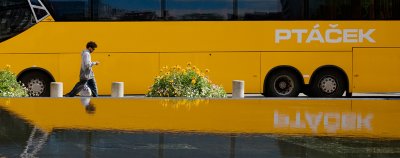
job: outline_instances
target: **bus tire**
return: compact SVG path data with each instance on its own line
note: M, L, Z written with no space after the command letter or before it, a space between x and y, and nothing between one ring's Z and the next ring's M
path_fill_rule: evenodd
M301 87L300 80L292 71L284 70L280 70L271 74L267 79L264 92L263 95L267 97L296 97L299 95Z
M50 88L51 78L46 74L42 72L38 71L32 71L25 74L24 74L19 78L19 82L20 80L28 90L28 92L29 96L34 97L49 97L50 95Z
M317 74L316 75L313 81L313 83L311 83L311 90L312 96L317 97L341 97L346 89L346 85L345 76L339 72L335 70L324 70Z

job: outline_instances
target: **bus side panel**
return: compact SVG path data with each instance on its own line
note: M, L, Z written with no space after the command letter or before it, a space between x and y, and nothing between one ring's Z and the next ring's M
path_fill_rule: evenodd
M400 48L354 48L354 92L400 92Z
M92 54L92 61L100 61L99 65L93 67L98 89L100 95L107 95L111 94L111 86L112 82L124 82L124 90L125 94L145 94L154 81L154 78L158 75L159 67L159 53L110 53L96 52ZM66 81L65 89L68 91L72 89L74 85L79 79L79 74L81 58L80 54L66 54L61 57L62 59L60 63L65 63L61 65L62 80Z
M158 74L159 69L159 53L102 53L97 55L93 56L93 61L101 61L100 65L96 68L95 72L96 78L102 87L99 92L102 94L111 94L111 82L124 82L125 94L145 94L153 83L155 78Z
M0 69L5 67L6 65L10 65L10 70L17 75L26 69L36 67L44 69L50 73L54 78L57 81L59 78L58 68L59 66L58 60L59 56L58 54L0 54ZM36 63L33 66L32 63Z
M349 80L350 88L352 84L352 80L351 76L352 72L352 52L262 52L261 55L261 75L262 87L264 84L264 80L269 71L276 67L284 65L285 66L290 66L295 68L300 71L300 72L303 77L305 84L309 84L311 78L313 74L316 70L322 66L333 65L338 67L345 71Z
M208 53L204 53L160 53L160 66L172 66L179 65L185 68L190 61L192 66L197 66L202 71L206 71L204 70L209 68L210 72L206 74L213 83L219 85L223 86L227 93L232 93L232 80L245 80L245 93L260 93L260 83L259 79L260 67L260 52L228 52Z
M61 53L63 54L60 54L59 62L60 66L60 77L58 81L59 82L63 82L63 86L64 94L69 93L67 92L71 91L74 86L79 80L79 75L81 63L81 57L80 53L69 53L71 54L65 53ZM97 70L94 70L96 75ZM92 57L93 59L93 54Z

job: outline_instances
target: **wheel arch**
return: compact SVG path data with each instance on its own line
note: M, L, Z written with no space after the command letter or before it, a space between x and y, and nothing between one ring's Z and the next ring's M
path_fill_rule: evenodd
M299 70L292 66L286 65L279 65L281 66L277 66L273 68L268 72L264 78L263 86L261 87L263 87L263 91L261 92L265 93L266 91L266 87L268 79L270 78L272 73L282 70L288 70L295 74L299 79L301 84L301 87L304 87L304 77L303 79L302 74Z
M23 76L28 74L30 73L37 72L42 73L48 76L51 80L53 83L55 80L55 79L51 73L47 70L43 68L39 67L32 67L25 69L18 74L17 76L17 80L20 80L22 76L23 78Z
M315 83L315 79L317 75L317 74L323 71L330 70L338 71L345 79L346 85L345 84L346 88L345 87L346 91L349 91L350 87L349 86L349 80L348 76L344 70L338 66L334 65L324 65L319 67L312 73L309 84L311 85L314 81Z

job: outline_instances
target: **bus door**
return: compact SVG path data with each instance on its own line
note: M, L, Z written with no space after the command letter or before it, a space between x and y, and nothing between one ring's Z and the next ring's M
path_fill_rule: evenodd
M400 48L354 48L353 51L353 92L400 92Z

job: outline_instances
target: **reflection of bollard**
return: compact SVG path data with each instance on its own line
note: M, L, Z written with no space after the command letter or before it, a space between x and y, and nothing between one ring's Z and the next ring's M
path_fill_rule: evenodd
M233 98L244 98L244 81L240 80L233 80L232 97Z
M50 89L50 97L63 97L63 83L61 82L51 82Z
M124 97L124 82L113 82L112 84L112 88L111 97Z

